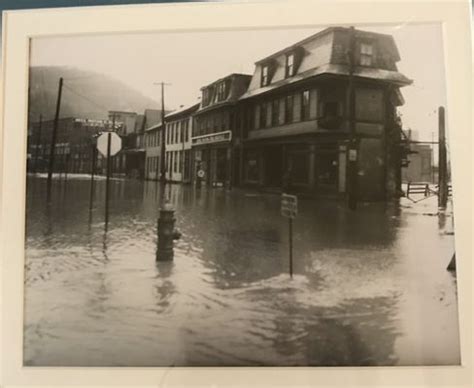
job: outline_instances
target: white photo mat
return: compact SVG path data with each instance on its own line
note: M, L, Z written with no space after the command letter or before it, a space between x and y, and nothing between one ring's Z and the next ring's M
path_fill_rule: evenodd
M450 386L471 387L472 377L472 112L469 1L387 1L369 2L353 1L277 0L216 3L155 4L135 6L91 7L67 9L44 9L5 12L3 23L2 168L1 214L2 288L1 385L6 387L23 385L40 386L62 386L83 385L106 386L128 385L133 386L273 386L418 386ZM212 30L286 28L348 24L356 25L384 24L427 23L442 22L444 35L448 106L447 118L454 192L455 236L460 313L462 366L438 367L394 367L324 368L320 367L280 368L62 368L22 367L23 309L26 167L28 66L29 62L29 39L33 37L86 34L100 34ZM419 66L429 66L429 57L425 59Z

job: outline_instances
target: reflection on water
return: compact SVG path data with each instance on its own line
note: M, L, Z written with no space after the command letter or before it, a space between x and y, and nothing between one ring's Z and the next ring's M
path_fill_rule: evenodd
M26 365L77 366L260 365L382 365L459 364L459 348L455 278L445 270L453 251L453 236L444 229L452 225L449 213L438 218L435 199L416 204L388 205L380 204L360 205L357 212L350 212L339 202L300 200L298 217L294 223L294 279L288 277L288 223L279 215L279 196L220 190L195 190L190 187L171 186L169 195L176 208L177 226L183 235L176 243L174 262L155 263L159 186L156 182L111 181L109 226L104 228L104 181L95 182L95 203L91 209L89 181L69 178L67 183L55 181L52 206L45 206L45 179L29 178L27 204L26 283L24 361Z

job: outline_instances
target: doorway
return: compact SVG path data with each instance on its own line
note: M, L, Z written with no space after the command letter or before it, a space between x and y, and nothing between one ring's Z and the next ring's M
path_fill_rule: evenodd
M315 179L318 193L321 194L333 194L337 193L338 181L338 167L339 161L338 152L334 150L329 151L323 150L325 151L318 150L316 154L316 165L315 171L316 175Z
M264 152L265 158L265 186L270 187L274 187L281 188L282 184L283 166L283 161L282 146L270 146L265 148Z

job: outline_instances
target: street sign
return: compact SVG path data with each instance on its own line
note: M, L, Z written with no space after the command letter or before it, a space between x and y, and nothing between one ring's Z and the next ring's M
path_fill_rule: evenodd
M353 162L357 161L357 150L355 149L349 149L349 161Z
M297 196L283 193L281 199L281 215L284 217L290 218L291 219L296 218L297 212L298 203L297 202Z
M116 154L121 150L122 146L122 141L119 135L114 132L103 132L97 139L97 148L100 153L105 157L107 157L107 149L108 137L109 133L111 142L110 147L110 156L114 156Z

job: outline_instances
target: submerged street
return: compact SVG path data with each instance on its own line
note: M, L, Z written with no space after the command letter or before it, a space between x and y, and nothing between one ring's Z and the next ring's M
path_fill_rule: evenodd
M175 243L174 262L155 263L156 231L160 196L158 183L115 179L111 181L109 225L106 232L104 225L105 180L97 180L93 208L89 209L90 188L88 176L70 176L67 181L54 179L51 205L46 205L46 178L29 176L27 187L27 228L26 235L24 364L40 366L176 366L314 365L318 366L367 365L434 365L459 363L459 340L455 274L445 270L454 251L453 219L450 211L438 215L437 198L433 197L415 204L404 198L397 204L374 203L360 204L355 212L348 210L344 201L299 199L298 215L294 222L294 277L288 275L288 221L280 215L280 195L240 190L200 189L185 185L167 185L172 203L176 209L177 227L183 235Z

